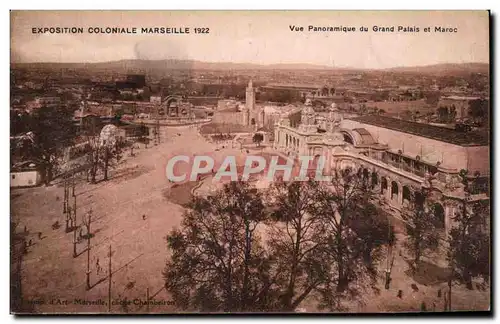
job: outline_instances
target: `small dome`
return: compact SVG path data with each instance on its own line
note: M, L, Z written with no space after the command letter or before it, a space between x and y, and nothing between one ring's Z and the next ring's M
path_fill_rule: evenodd
M305 105L308 106L312 106L312 100L309 98L307 98L305 102Z
M330 109L330 111L337 111L338 110L337 105L336 103L332 103Z

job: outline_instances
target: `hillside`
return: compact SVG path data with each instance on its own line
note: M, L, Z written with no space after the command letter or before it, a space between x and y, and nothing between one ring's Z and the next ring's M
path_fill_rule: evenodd
M458 64L450 63L448 64L439 64L422 66L410 67L398 67L386 69L386 71L396 72L411 73L447 74L460 73L482 73L486 74L489 73L490 68L489 64L485 63L462 63Z
M290 63L263 65L259 64L247 63L215 62L204 62L193 60L186 60L169 59L165 60L123 60L107 62L91 63L11 63L11 68L55 69L68 68L66 69L111 70L118 72L133 71L141 71L145 72L152 71L185 70L294 70L314 70L351 72L359 72L363 70L352 68L340 68L304 63ZM483 63L463 63L457 64L452 63L448 64L441 64L413 67L398 67L371 71L380 71L400 73L427 73L436 74L489 73L489 64Z
M124 60L107 62L91 63L11 63L11 67L15 68L19 67L57 69L63 68L74 69L82 68L89 69L129 70L186 70L190 69L201 70L309 70L313 69L318 70L332 69L326 66L309 64L278 64L264 65L248 63L212 62L204 62L192 60L183 60L169 59L167 60Z

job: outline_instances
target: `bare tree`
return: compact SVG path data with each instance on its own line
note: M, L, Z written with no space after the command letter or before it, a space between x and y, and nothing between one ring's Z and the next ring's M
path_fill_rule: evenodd
M88 136L87 139L88 162L90 178L90 183L96 183L97 179L97 174L101 169L103 173L103 180L107 182L108 178L109 169L115 167L121 158L123 144L117 140L106 143L101 141L101 139L97 136Z
M90 180L91 183L96 183L96 178L99 167L100 162L100 153L101 147L98 136L87 136L87 148L88 156L87 154L88 161Z
M121 158L121 145L116 143L113 145L104 145L100 150L100 158L102 162L101 164L103 171L103 180L106 181L108 180L108 172L110 168L114 168L118 162Z

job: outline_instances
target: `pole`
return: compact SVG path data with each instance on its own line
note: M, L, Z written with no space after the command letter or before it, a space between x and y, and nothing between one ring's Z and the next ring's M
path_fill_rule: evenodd
M104 180L106 181L108 178L108 165L109 161L108 150L108 146L106 146L105 149L105 158L104 175Z
M157 127L158 143L162 142L161 141L160 139L161 135L160 137L160 133L159 118L157 121Z
M448 310L451 311L451 294L452 284L452 280L451 276L448 283L449 289L449 291L448 296L449 294L448 301ZM453 269L451 273L453 274Z
M77 257L76 246L77 242L76 233L77 229L76 226L72 226L73 228L73 257L75 258ZM75 220L75 225L76 223L76 209L74 214Z
M74 214L74 218L72 218L72 227L76 227L76 215L77 211L76 202L76 196L74 196L73 209Z
M64 192L63 209L63 213L66 214L67 210L67 182L65 178L64 180Z
M71 215L72 211L70 206L69 205L67 210L66 217L66 226L65 230L67 234L68 233L70 232L69 221L72 216Z
M390 242L389 244L387 250L387 259L386 272L386 276L385 289L389 289L390 287L390 274L392 266L390 261L392 253L392 246ZM391 238L391 223L389 218L388 227L388 237L389 243Z
M90 239L91 237L90 232L91 216L91 212L89 212L88 216L87 235L87 269L86 278L87 290L91 289L90 288L90 243Z
M112 273L111 254L112 250L111 249L111 244L109 247L109 267L108 272L109 270L108 288L108 312L111 312L111 291Z

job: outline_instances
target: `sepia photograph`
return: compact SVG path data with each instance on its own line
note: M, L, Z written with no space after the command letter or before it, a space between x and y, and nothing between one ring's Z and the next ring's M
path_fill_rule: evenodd
M360 314L449 314L459 312L491 315L491 165L490 12L486 10L438 11L242 10L238 11L152 10L11 10L10 23L10 313L15 315L72 314Z

